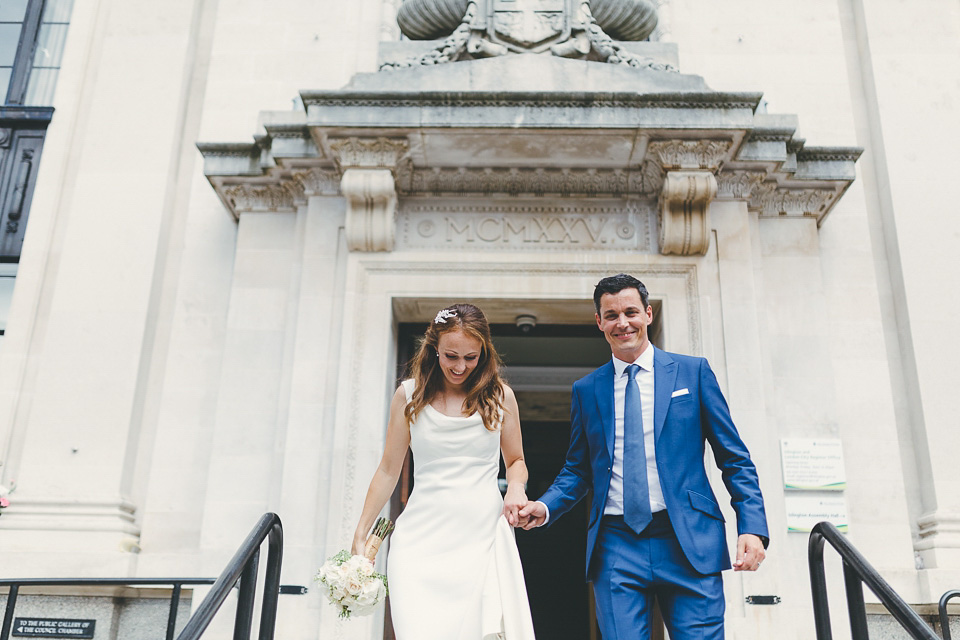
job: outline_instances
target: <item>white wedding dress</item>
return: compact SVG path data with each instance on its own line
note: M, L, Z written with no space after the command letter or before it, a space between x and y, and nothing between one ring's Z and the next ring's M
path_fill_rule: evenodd
M479 413L468 417L450 417L427 405L409 429L414 460L414 488L391 536L387 565L392 620L397 640L535 640L520 560L512 529L501 514L503 503L498 484L501 433L486 430ZM406 379L402 385L410 401L415 381Z

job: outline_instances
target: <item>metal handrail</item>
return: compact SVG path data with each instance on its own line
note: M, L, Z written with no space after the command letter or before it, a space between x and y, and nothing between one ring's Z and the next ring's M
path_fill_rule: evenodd
M14 618L14 613L19 594L20 587L40 586L45 587L53 586L88 587L117 586L173 586L171 597L165 640L173 640L181 592L184 585L209 585L214 583L214 578L48 578L46 579L0 579L0 588L8 587L8 595L0 633L0 640L9 640Z
M949 618L947 612L947 607L948 601L955 597L960 596L960 590L952 590L944 593L939 602L939 617L941 628L941 634L944 640L951 640L951 633L949 625Z
M233 588L239 581L240 589L234 627L234 640L250 640L256 592L256 581L262 542L268 540L268 552L258 640L273 640L276 621L283 544L282 525L279 517L274 512L263 515L235 554L177 638L177 640L198 640L221 607Z
M915 640L939 640L935 633L880 575L856 548L830 522L821 522L813 527L808 542L808 556L817 640L832 640L823 555L824 543L829 542L842 558L852 640L869 640L862 585L866 584L898 622Z
M9 590L0 636L0 640L9 640L14 611L21 586L124 586L173 585L166 640L173 640L181 591L184 585L214 585L176 638L180 640L198 640L232 591L239 584L239 595L234 626L234 640L250 640L261 546L264 541L269 541L258 639L273 640L279 598L283 540L281 519L274 512L263 515L244 541L217 580L206 578L103 578L0 580L0 587L7 586Z

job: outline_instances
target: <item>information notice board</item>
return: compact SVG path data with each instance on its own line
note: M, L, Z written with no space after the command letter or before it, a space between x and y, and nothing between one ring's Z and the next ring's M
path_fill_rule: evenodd
M781 440L781 454L784 483L785 488L793 490L840 491L846 488L846 484L841 443L840 439L810 439L786 438Z

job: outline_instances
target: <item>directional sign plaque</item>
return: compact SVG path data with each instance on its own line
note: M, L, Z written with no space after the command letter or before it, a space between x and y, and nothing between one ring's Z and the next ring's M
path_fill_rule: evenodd
M87 639L93 639L96 621L91 619L54 619L48 618L16 617L14 622L12 635L16 637L74 638Z

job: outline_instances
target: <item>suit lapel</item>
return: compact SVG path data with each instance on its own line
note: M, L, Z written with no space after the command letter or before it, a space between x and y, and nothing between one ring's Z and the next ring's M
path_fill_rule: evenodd
M671 396L674 389L678 372L676 362L665 352L655 348L654 355L654 370L655 390L654 413L654 425L655 443L659 440L660 434L663 428L671 400Z
M615 428L614 397L614 368L612 360L596 371L595 392L598 409L609 459L613 459Z

